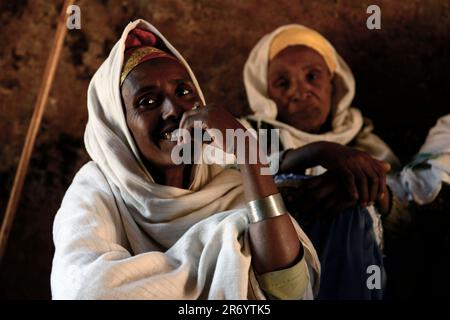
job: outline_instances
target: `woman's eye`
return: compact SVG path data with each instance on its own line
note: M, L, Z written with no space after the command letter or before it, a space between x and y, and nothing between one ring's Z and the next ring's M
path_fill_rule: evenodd
M192 94L192 90L189 88L182 86L181 86L176 89L176 94L178 97L182 97L187 96L191 94Z
M320 72L318 71L312 71L307 74L307 80L309 81L313 81L317 80L320 76Z
M275 82L275 86L281 88L285 89L289 88L290 83L289 82L287 79L280 79Z
M156 106L157 104L157 100L151 97L144 97L139 100L138 106L141 108L151 108Z

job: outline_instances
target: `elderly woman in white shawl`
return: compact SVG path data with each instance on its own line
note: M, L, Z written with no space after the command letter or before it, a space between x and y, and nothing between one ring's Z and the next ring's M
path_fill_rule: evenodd
M345 162L355 151L338 145L345 145L365 152L352 159L364 158L367 154L382 162L374 162L369 159L360 159L358 165L348 162L346 175L341 175L350 193L358 198L361 205L373 204L386 192L384 174L391 168L399 169L399 160L384 142L372 132L373 128L369 119L363 117L359 110L350 106L355 92L354 78L350 69L328 41L316 31L300 25L287 25L279 28L263 37L252 50L244 68L244 82L250 107L254 113L246 118L250 125L260 128L264 126L279 129L279 139L283 152L271 155L273 167L280 172L292 172L313 175L324 173L324 167L329 169L345 167ZM386 197L382 203L388 202ZM376 166L373 170L369 166Z
M322 263L322 298L374 298L373 294L367 291L360 279L370 262L382 267L381 252L372 244L373 237L382 248L382 230L379 213L388 214L398 204L386 184L386 173L392 168L399 168L399 161L387 145L372 132L373 128L369 120L364 118L359 110L350 106L354 96L355 84L351 70L329 42L316 31L300 25L285 25L264 36L252 50L244 67L244 82L250 107L254 113L243 120L244 125L258 129L279 129L279 136L269 139L279 139L282 151L270 155L272 171L280 174L275 178L279 186L295 186L294 193L290 195L297 203L300 213L297 219L302 222L319 253ZM353 208L358 212L341 215L324 226L323 219L313 212L342 212ZM334 287L326 288L328 283L334 283ZM362 249L364 242L370 250ZM343 292L342 286L347 286L347 292ZM306 180L304 176L317 176ZM308 228L306 218L312 223ZM343 274L338 275L336 270L341 270ZM351 279L353 273L357 282ZM344 263L339 266L336 261ZM341 241L340 247L335 246Z
M386 162L390 165L392 174L388 176L388 183L396 197L402 200L409 200L421 205L433 202L441 189L441 182L449 183L450 161L449 162L450 115L442 116L430 131L424 144L413 161L402 169L399 161L387 144L372 132L373 128L371 121L363 116L359 110L350 106L355 93L355 81L350 68L327 40L317 32L302 25L287 25L279 28L263 37L252 50L244 69L244 82L250 107L254 112L243 121L247 126L276 128L280 130L279 139L284 150L272 156L274 171L289 172L299 172L315 175L325 172L322 166L311 167L311 153L321 152L321 156L314 159L329 167L339 167L328 162L328 156L331 152L347 157L346 150L329 144L315 143L321 141L333 142L363 151L375 158ZM368 187L360 187L360 204L374 203L376 184L360 183ZM421 163L429 163L429 169L413 170ZM359 174L359 179L364 180L364 176ZM354 189L350 182L347 187ZM340 161L337 156L333 160ZM386 197L384 202L391 200Z
M92 79L88 93L89 119L85 134L86 148L92 159L78 172L66 194L54 221L54 242L56 247L51 276L52 298L62 299L312 299L318 288L320 268L315 250L296 222L287 213L271 176L260 174L262 163L240 165L240 171L204 164L174 164L170 153L177 144L171 135L175 128L193 130L195 120L202 121L204 131L244 128L239 122L223 109L205 106L204 98L192 71L177 50L150 24L138 19L127 26L118 42Z

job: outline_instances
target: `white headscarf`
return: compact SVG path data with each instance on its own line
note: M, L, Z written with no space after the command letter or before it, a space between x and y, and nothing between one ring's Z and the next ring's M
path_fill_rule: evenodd
M250 107L255 114L247 117L257 122L263 121L273 125L275 129L280 129L280 139L285 149L292 148L298 148L309 143L319 141L327 141L339 143L345 145L356 138L355 147L364 150L376 158L394 164L399 162L387 145L378 137L372 133L372 125L365 126L361 112L357 109L350 107L355 91L355 83L353 75L349 67L328 41L315 31L301 25L293 24L280 27L274 31L262 37L252 50L246 62L243 73L245 86ZM321 41L330 46L335 56L336 67L334 81L334 93L332 109L334 113L331 131L319 134L313 134L305 132L277 120L277 107L275 102L268 97L267 75L269 62L269 53L272 42L276 36L287 29L297 29L304 34L311 34L311 39L321 37Z
M78 173L66 194L54 222L54 242L56 247L51 279L53 298L92 298L177 299L231 299L264 298L251 269L251 258L246 231L248 227L247 211L244 206L242 181L239 171L225 170L215 165L198 165L192 185L187 190L155 183L140 159L138 150L127 127L122 105L119 84L125 49L125 40L129 32L137 27L149 30L159 37L186 68L204 103L204 99L195 77L185 60L154 26L143 20L138 20L129 24L106 60L93 77L88 90L88 103L89 119L85 134L86 148L93 161L84 166ZM293 222L305 250L305 256L310 272L310 283L302 298L311 298L318 285L319 262L313 246L298 225Z

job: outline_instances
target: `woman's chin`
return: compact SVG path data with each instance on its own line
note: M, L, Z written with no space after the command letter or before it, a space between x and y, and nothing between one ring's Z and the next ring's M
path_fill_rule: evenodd
M320 124L310 123L305 123L303 120L302 122L298 121L290 121L290 125L301 131L313 134L314 133L318 133L320 130L321 126Z

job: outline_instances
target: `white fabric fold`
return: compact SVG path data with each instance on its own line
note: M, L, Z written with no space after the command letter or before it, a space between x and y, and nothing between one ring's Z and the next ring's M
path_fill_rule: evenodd
M450 184L450 114L438 119L436 125L430 129L428 135L417 156L414 164L408 165L397 175L389 178L390 185L403 201L413 201L421 205L427 204L433 201L439 193L442 187L442 183Z

